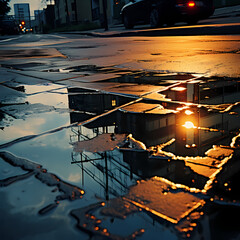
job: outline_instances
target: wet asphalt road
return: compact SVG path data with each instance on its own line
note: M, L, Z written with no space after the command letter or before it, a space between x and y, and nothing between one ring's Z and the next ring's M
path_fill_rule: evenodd
M96 38L84 35L68 34L29 35L2 37L0 43L0 181L0 215L3 220L1 225L2 239L89 239L89 235L96 239L178 239L236 239L240 237L239 227L240 197L238 187L240 167L239 162L239 118L240 108L239 59L240 39L239 35L148 37L144 36Z

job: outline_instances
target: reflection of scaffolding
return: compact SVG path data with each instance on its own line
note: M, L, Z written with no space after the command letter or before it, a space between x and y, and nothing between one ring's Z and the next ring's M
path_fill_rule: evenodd
M92 138L104 133L112 133L113 129L114 131L115 126L106 126L93 128L91 132L88 128L87 133L86 133L82 131L82 127L80 126L71 127L71 130L72 134L70 136L70 143L72 143L86 140L90 140ZM85 127L84 129L86 129Z
M91 154L91 158L87 153L72 152L72 164L77 164L81 168L82 172L82 183L84 186L84 172L89 176L103 188L105 193L105 198L109 200L109 194L114 196L118 196L122 195L126 193L130 185L132 185L132 180L137 180L137 176L135 179L128 165L122 161L122 156L118 151L116 152L112 152L98 153ZM72 133L75 134L70 136L71 143L75 141L73 140L82 141L91 139L88 136L84 135L81 126L76 129L72 128ZM88 129L88 133L91 135L96 136L103 133L100 129L90 130ZM94 167L93 169L87 165L87 163Z

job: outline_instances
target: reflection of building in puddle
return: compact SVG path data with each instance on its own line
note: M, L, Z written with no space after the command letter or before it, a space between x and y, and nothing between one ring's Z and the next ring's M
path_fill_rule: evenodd
M161 102L162 104L152 102L141 102L120 108L116 111L106 116L100 118L87 124L82 128L72 128L73 136L71 136L72 141L77 141L89 139L103 133L124 133L131 134L137 139L144 143L147 147L154 146L168 141L174 138L175 142L166 148L166 150L180 156L195 156L202 155L216 143L228 145L232 136L230 133L239 127L235 115L227 113L219 113L219 111L211 111L211 105L204 104L200 109L197 105L186 105L183 103L200 101L198 97L202 95L205 90L206 86L201 83L198 82L179 86L166 92L167 96L173 98L174 101ZM158 159L148 157L148 153L141 151L133 152L123 151L123 156L124 162L130 164L124 166L131 171L130 175L135 174L143 178L155 176L167 177L172 181L182 183L189 186L196 186L200 188L206 183L207 177L197 173L185 165L184 161L171 161L167 158ZM69 92L69 104L70 108L78 111L71 113L71 122L80 122L90 118L96 115L131 101L131 99L125 97L82 90L72 88ZM208 99L208 103L219 103L219 89L215 95ZM224 98L230 98L235 92L229 94ZM104 166L99 168L104 170Z
M82 183L84 186L84 179L87 174L94 182L98 184L99 188L97 194L101 197L107 200L112 196L117 197L125 194L128 190L129 186L135 183L138 178L131 170L128 164L123 161L122 156L118 151L103 151L92 153L85 151L78 151L75 149L72 153L72 164L77 164L81 168L82 172ZM72 143L73 145L82 141L88 141L91 139L82 133L84 132L84 127L79 127L77 134L78 142L73 141ZM91 134L93 135L98 136L103 136L103 132L96 131ZM94 145L90 148L94 149ZM107 136L111 136L108 133ZM97 148L100 146L96 146L96 150Z
M180 155L201 155L213 144L226 144L230 139L224 141L231 131L238 129L237 115L227 113L220 113L220 111L209 111L213 110L209 104L222 104L228 102L234 103L237 99L239 90L239 84L234 81L221 81L211 80L205 81L201 80L189 83L184 83L161 93L166 95L166 99L172 99L172 101L156 101L153 105L154 99L150 102L140 102L121 108L113 114L112 114L97 120L98 121L87 126L93 128L115 126L115 133L132 133L134 137L145 143L148 146L155 145L169 140L175 137L175 142L168 150ZM93 91L88 91L77 88L71 88L69 91L69 104L70 108L76 110L70 114L71 118L71 122L80 122L90 118L96 115L113 109L133 100L127 97L110 94L105 94ZM197 128L184 128L185 122L190 122ZM196 104L194 105L190 104L186 106L184 103L195 103ZM196 106L201 103L202 109ZM178 114L171 110L179 110ZM222 110L224 105L219 105ZM164 110L159 107L164 105ZM234 111L240 111L235 107Z
M175 122L175 115L173 110L161 109L160 104L150 104L140 103L141 107L143 106L144 110L140 108L139 104L133 104L132 107L134 111L128 110L132 108L130 106L119 110L112 114L97 120L87 125L87 127L97 132L103 132L103 127L107 133L109 126L115 126L115 133L132 133L134 137L145 143L147 146L155 145L168 140L174 136ZM108 94L102 94L94 92L88 92L78 89L72 88L74 89L69 89L69 105L70 109L74 109L75 111L70 113L71 123L84 121L96 115L115 108L116 106L120 106L132 100L132 99L126 97Z
M118 95L106 94L94 91L77 88L68 88L69 98L69 108L71 109L75 109L81 111L99 114L104 112L108 110L114 109L117 106L119 106L128 102L131 100L130 98L119 96Z
M77 164L82 170L82 183L84 183L84 174L86 174L92 178L105 192L105 197L108 198L110 194L114 196L123 195L134 182L139 178L143 179L150 178L154 176L159 176L167 178L172 181L184 184L191 187L203 188L209 178L200 174L199 174L186 165L185 161L181 160L171 160L170 157L164 155L153 156L149 151L141 149L137 149L121 148L120 152L117 150L109 152L100 153L100 152L90 154L84 151L73 151L72 156L72 163ZM89 136L97 136L105 133L93 131L91 135L87 129L88 136L83 134L86 130L84 127L79 127L75 138L71 138L73 143L81 141L89 141ZM92 151L99 148L99 146L91 146Z
M151 150L124 148L125 143L125 139L121 140L122 136L113 134L103 134L98 137L86 141L82 144L78 142L78 147L73 154L73 163L79 165L83 171L82 175L86 172L104 191L106 200L112 199L107 207L102 210L101 214L113 217L122 216L126 217L123 213L123 208L128 206L128 214L132 214L136 212L136 208L143 210L155 221L165 225L164 219L170 223L173 223L178 231L185 234L193 231L193 226L196 227L200 224L204 224L206 229L210 230L209 224L215 217L208 212L207 217L201 218L203 214L201 207L207 202L219 201L218 191L208 193L213 182L219 182L218 187L227 187L226 180L234 174L239 171L240 167L237 159L232 158L236 142L232 141L231 147L215 147L209 150L206 154L207 158L186 158L185 160L178 157L169 158L166 156L152 155ZM93 151L99 147L86 145L100 143L105 141L103 150L108 149L107 142L111 142L109 149L112 149L112 143L116 142L116 146L120 146L123 153L123 160L117 150L110 152L97 153L90 157L80 149L83 148ZM148 179L144 181L137 181L137 185L130 187L136 181L138 177ZM231 170L232 166L238 167L236 171ZM85 165L90 162L94 168ZM166 177L164 178L152 177L157 175ZM80 160L75 159L76 156L80 156ZM210 203L207 207L213 209ZM73 215L79 219L82 216ZM178 184L182 182L186 183L184 185ZM112 196L119 197L114 200ZM117 206L113 203L117 200ZM230 159L231 163L227 164ZM101 137L101 141L97 140ZM226 204L223 200L219 200ZM91 208L95 209L95 205ZM206 192L210 195L205 195ZM122 206L119 207L120 202Z
M195 86L190 88L190 92L182 96L176 96L181 98L171 102L160 104L143 102L122 108L111 114L98 119L81 127L73 127L72 132L73 132L72 141L85 141L94 138L100 134L111 133L132 133L134 137L149 146L164 143L173 138L176 139L175 143L167 147L167 152L176 154L172 157L163 154L153 155L151 151L147 151L142 149L131 149L123 148L120 152L117 150L100 153L76 152L72 152L72 163L76 164L81 168L82 172L83 184L84 182L84 175L90 176L100 189L100 196L109 199L113 196L121 196L125 195L131 185L138 179L148 179L154 176L158 176L163 177L175 183L180 183L192 188L209 190L213 183L216 187L212 193L223 193L226 186L226 182L233 178L239 170L240 166L229 152L225 157L227 151L233 151L224 149L224 147L215 148L211 148L212 144L229 136L229 133L239 127L235 115L220 112L216 110L208 112L213 109L206 104L200 108L196 106L191 106L186 107L182 102L188 102ZM79 122L83 121L82 116L86 116L89 114L98 114L130 101L121 96L121 101L114 96L102 94L90 94L89 98L79 97L83 102L78 102L76 96L70 94L69 99L75 99L70 104L70 108L79 110L75 113L74 122ZM192 157L186 158L176 156L193 155L205 152L206 149L212 149L205 158L197 157ZM205 225L205 229L210 229L209 224L215 218L209 215L200 221ZM219 97L214 95L207 104L220 104ZM136 206L146 207L146 212L149 207L145 204L140 203L134 198L132 202ZM158 215L150 214L153 219L159 221ZM171 111L165 111L160 105L167 107ZM167 190L158 195L162 195L168 194ZM174 89L174 91L184 90L183 88ZM193 217L200 213L192 212ZM182 108L176 113L177 108ZM149 201L148 195L144 196ZM176 226L181 228L181 223ZM225 154L220 154L221 150ZM233 111L239 111L237 108ZM229 145L229 140L226 145Z
M233 136L231 133L239 129L238 115L240 111L238 105L234 104L240 100L240 84L236 81L230 81L218 79L216 80L204 80L181 84L177 87L173 87L161 94L166 94L166 98L171 98L173 101L190 103L187 110L185 112L184 108L177 108L182 110L176 117L176 122L177 126L176 131L176 154L191 155L202 155L213 144L228 144ZM225 111L228 108L234 112ZM188 149L182 149L184 145Z
M122 109L119 112L118 110L116 120L118 128L118 133L132 133L135 138L143 142L148 146L156 145L167 141L175 136L176 115L173 110L161 109L156 108L160 105L155 104L154 111L157 113L153 113L146 111L138 110L139 104L135 104L130 107L134 108L131 110L127 108ZM153 107L152 104L143 103L143 104L147 110L152 111L154 110L150 109Z
M236 80L230 79L232 80L222 79L204 79L181 84L176 87L170 88L166 91L162 92L162 94L165 94L167 98L169 98L175 101L182 101L200 104L220 104L229 102L233 103L240 100L240 94L239 96L240 88L240 83Z

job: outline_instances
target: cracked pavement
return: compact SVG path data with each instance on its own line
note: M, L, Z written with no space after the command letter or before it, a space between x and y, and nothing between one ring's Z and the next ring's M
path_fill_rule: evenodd
M158 235L165 239L198 239L202 237L212 239L221 237L232 239L240 236L238 219L240 202L238 187L240 166L239 161L239 115L240 111L239 58L240 40L239 35L198 36L97 38L70 34L53 34L51 35L26 35L0 40L0 170L0 213L4 220L1 230L3 234L3 239L38 239L44 237L48 239L89 239L89 235L97 239L155 239Z

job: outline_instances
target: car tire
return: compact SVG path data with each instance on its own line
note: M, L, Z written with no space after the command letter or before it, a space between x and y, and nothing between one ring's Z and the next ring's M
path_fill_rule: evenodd
M123 17L123 23L126 29L132 29L134 26L133 22L130 18L129 16L125 15Z
M161 17L158 9L154 8L154 10L153 8L150 14L150 23L151 27L159 27L161 24Z
M199 20L194 18L191 18L187 20L187 24L190 25L196 25L197 24Z
M167 23L168 28L169 27L173 27L175 25L175 21L173 20L169 20Z

